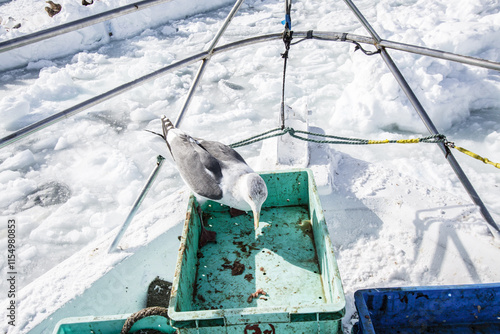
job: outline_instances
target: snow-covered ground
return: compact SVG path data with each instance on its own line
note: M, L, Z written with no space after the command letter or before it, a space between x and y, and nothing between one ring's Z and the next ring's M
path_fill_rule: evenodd
M118 263L164 232L177 233L187 201L187 192L170 159L165 162L137 217L121 245L130 251L108 256L105 251L161 154L168 158L165 148L144 128L159 131L159 118L162 113L175 120L198 64L171 73L92 108L0 150L0 252L7 254L7 220L16 219L17 271L17 327L11 327L2 319L0 330L10 333L26 333ZM349 332L354 309L353 294L356 289L387 286L481 283L500 281L499 246L435 144L407 145L327 146L311 144L310 166L316 175L348 302L344 327ZM208 1L192 0L189 7L182 7L178 0L30 46L0 54L0 137L108 90L207 48L231 8L231 1ZM395 139L426 136L426 130L380 57L354 52L352 44L316 41L305 41L291 47L286 86L286 102L299 112L309 111L310 129L336 135L373 139ZM278 126L284 43L276 40L213 56L181 127L192 135L232 143ZM389 51L439 129L450 140L496 162L500 162L500 76L497 72L395 51ZM500 61L500 48L496 43L500 34L500 2L483 0L452 1L364 0L355 2L382 38ZM46 4L29 0L14 0L0 5L0 37L1 41L130 3L118 0L98 1L88 7L74 1L62 1L63 10L51 19L43 8ZM292 9L293 29L347 32L368 35L343 2L294 1ZM260 34L282 32L283 1L246 1L218 45ZM453 151L496 221L500 221L500 170ZM263 170L288 167L269 164L272 144L259 143L237 149L253 167ZM0 281L0 298L8 303L6 279ZM7 275L7 259L0 255L2 278Z

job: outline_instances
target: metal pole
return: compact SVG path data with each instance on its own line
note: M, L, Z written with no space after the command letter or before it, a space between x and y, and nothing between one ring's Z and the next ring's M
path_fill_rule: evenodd
M219 41L225 31L241 6L244 0L238 0L234 5L223 24L214 38L214 39L208 49L209 53L212 53Z
M372 37L363 36L338 32L333 32L313 31L313 38L320 40L341 41L343 37L347 41L351 41L373 45L411 53L452 61L474 66L500 71L500 63L473 57L461 55L444 51L418 46L385 40L381 40L377 43ZM301 37L306 32L294 32L295 37Z
M206 66L209 62L209 58L205 58L207 59L203 59L201 64L195 77L194 78L192 83L182 107L174 123L174 127L179 127L180 123L181 122L184 115L188 108L195 91L199 82L205 71Z
M377 44L378 43L382 40L363 15L354 4L351 0L344 0L344 1L353 12L358 19L373 38Z
M382 47L384 47L398 50L422 55L430 56L436 58L453 61L494 70L500 71L500 63L477 58L447 52L439 50L432 49L401 43L384 40L380 40L379 45Z
M443 152L450 165L474 203L478 206L483 217L488 224L492 233L496 238L500 237L500 229L497 225L466 175L457 161L449 149L442 143L438 143L438 145ZM422 120L431 134L438 134L438 132L431 120L420 103L403 76L385 49L382 48L381 55L398 82L400 86L405 93Z
M23 36L5 41L0 43L0 53L47 39L53 37L89 26L95 24L144 9L163 3L173 1L171 0L146 0L127 5L108 11L70 22L54 27Z
M205 57L207 52L204 52L168 66L132 81L117 87L111 90L87 100L53 115L33 124L27 126L1 139L0 140L0 148L2 148L29 135L47 127L60 121L64 118L67 118L89 108L112 98L124 92L134 88L146 82L157 78L166 73L179 67L191 64Z
M150 175L145 185L141 191L132 208L114 240L107 252L110 253L114 251L118 245L126 230L132 221L146 195L153 183L158 174L159 171L163 163L164 159L160 154L157 158L157 164L155 168Z
M373 38L367 36L357 35L349 33L335 32L317 31L313 31L312 38L317 40L338 41L343 41L343 39L346 41L352 41L374 45L375 43ZM294 32L294 37L298 37L305 32Z
M482 201L458 163L447 147L442 143L438 143L446 158L472 200L480 209L481 214L488 224L492 233L496 238L500 238L500 229L496 224L489 212ZM420 117L431 134L439 134L439 133L423 107L413 92L405 79L385 49L386 48L381 47L381 56L387 65ZM380 42L380 38L356 7L351 0L344 0L376 41Z
M153 80L179 67L186 66L194 63L205 58L209 54L205 51L187 58L127 83L117 87L109 91L94 97L33 124L30 125L0 139L0 149L36 132L60 121L65 118L67 118L96 105L112 98L131 89L135 88L146 82ZM242 47L262 42L279 39L283 36L281 33L272 34L255 37L230 43L214 49L212 54L233 50Z
M207 51L208 53L207 57L204 58L201 64L189 90L180 112L175 121L174 126L179 127L183 117L188 108L195 91L201 79L204 74L206 68L215 48L223 34L229 25L232 19L235 15L241 6L244 0L238 0L234 5L223 24L217 33Z

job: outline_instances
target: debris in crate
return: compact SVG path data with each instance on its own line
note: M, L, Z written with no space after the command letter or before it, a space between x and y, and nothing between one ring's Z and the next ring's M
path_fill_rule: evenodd
M231 269L231 273L233 277L234 276L241 275L244 271L245 269L245 265L241 263L237 260L234 261L233 264L230 264L231 262L225 258L223 258L225 262L222 266L225 269Z
M263 289L259 288L257 291L251 294L250 295L247 300L248 303L251 303L253 299L259 297L259 295L263 295L265 296L267 295L266 292L263 291Z
M237 246L244 254L246 257L250 256L252 251L254 250L258 250L259 249L256 244L256 243L247 244L242 241L233 241L233 244ZM244 234L248 234L250 233L246 233Z

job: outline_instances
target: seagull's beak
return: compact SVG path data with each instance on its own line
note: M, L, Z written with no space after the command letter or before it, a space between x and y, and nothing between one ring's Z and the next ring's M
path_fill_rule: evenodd
M256 231L259 226L260 218L260 210L254 209L252 209L254 217L254 227Z

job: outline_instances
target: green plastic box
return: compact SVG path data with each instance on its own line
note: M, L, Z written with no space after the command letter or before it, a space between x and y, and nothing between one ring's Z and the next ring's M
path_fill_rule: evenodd
M202 207L204 218L208 220L207 229L217 232L217 242L197 247L201 228L197 202L194 196L190 199L178 256L169 309L171 325L183 333L207 334L212 333L342 333L341 320L345 312L345 300L340 276L312 172L307 169L261 173L268 189L268 197L262 208L260 228L255 232L252 215L248 214L231 218L228 206L208 201Z

